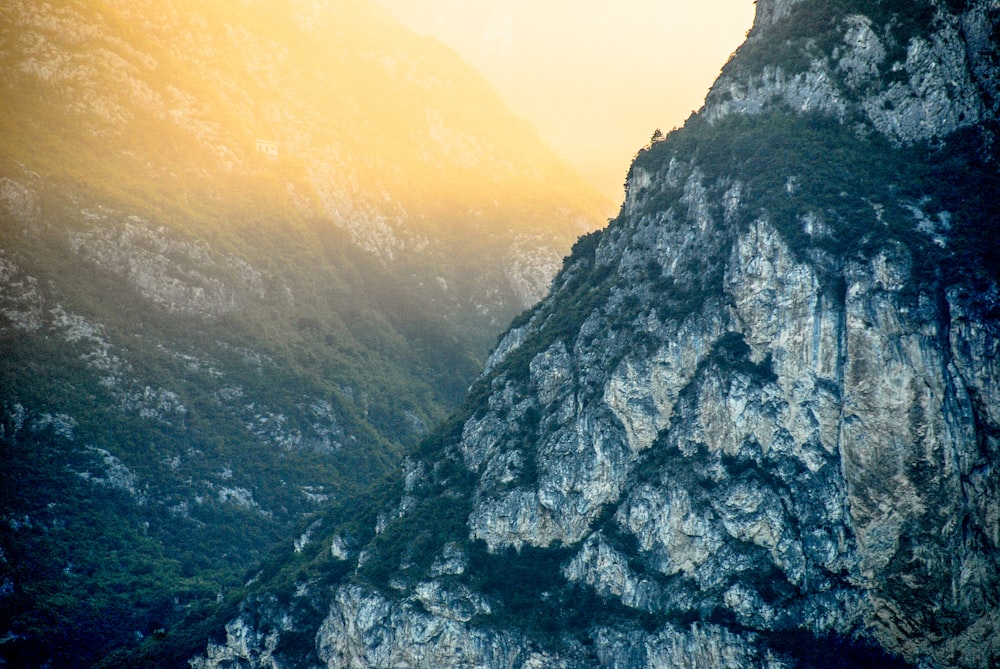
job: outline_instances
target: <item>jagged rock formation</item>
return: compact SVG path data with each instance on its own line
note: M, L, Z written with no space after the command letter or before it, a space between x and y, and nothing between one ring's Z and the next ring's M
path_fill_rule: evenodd
M327 542L350 550L317 549L310 569L286 567L298 590L261 585L193 667L733 667L862 666L983 667L1000 664L1000 318L998 277L997 43L1000 9L992 2L839 2L759 0L757 23L696 115L681 129L640 152L632 168L622 214L604 231L580 239L546 299L508 331L460 413L408 460L401 483L370 528L329 521ZM320 580L336 570L353 578Z
M764 4L758 13L756 32L751 34L739 58L730 63L708 97L706 110L713 121L731 113L755 114L778 101L800 112L817 111L835 116L839 121L869 124L896 143L910 144L943 136L993 117L998 91L994 76L999 56L994 35L996 11L987 4L964 7L958 15L945 17L946 8L923 2L896 15L892 3L879 3L863 12L851 13L851 3L839 3L821 10L809 8L795 12L796 2ZM781 36L767 36L766 27ZM810 31L808 39L802 29ZM779 53L767 55L769 49Z

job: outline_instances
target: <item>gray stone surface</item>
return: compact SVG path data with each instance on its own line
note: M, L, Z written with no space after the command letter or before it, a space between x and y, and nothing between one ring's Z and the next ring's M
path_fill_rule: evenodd
M531 321L504 338L490 362L490 391L447 454L475 474L466 534L455 541L481 540L492 550L562 547L570 556L559 566L564 588L578 587L657 621L653 627L593 618L587 627L540 642L526 630L489 615L499 605L450 581L467 568L451 545L434 564L462 563L461 570L439 568L417 585L401 579L392 595L358 584L339 586L316 636L317 657L328 667L791 667L796 662L773 641L795 631L863 640L922 668L983 668L1000 663L1000 349L999 292L994 284L984 292L953 286L943 296L916 289L912 255L904 245L890 242L871 254L795 253L765 211L754 212L747 224L736 224L744 207L744 183L708 184L695 157L681 157L659 170L633 169L622 217L597 245L596 262L612 267L609 294L572 335L537 346L549 307L566 300L579 267L568 267ZM721 78L706 107L708 117L763 113L777 98L793 108L840 116L861 111L870 128L901 144L932 139L995 114L994 90L972 83L987 76L983 61L968 58L969 46L986 40L983 22L996 3L973 1L962 17L939 9L934 31L906 45L905 81L875 82L888 52L869 18L848 15L838 52L798 73L768 67L747 80ZM661 279L690 294L702 289L715 262L720 285L687 310L662 310ZM757 40L797 3L760 0ZM504 364L526 350L534 351L524 374ZM668 188L684 192L666 207L657 203Z

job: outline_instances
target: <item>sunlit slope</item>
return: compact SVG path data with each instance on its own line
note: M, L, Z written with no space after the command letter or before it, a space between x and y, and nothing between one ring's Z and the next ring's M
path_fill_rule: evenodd
M317 220L311 235L333 227L344 230L355 243L386 262L418 267L429 259L473 257L466 267L487 275L477 289L492 294L499 280L509 293L493 306L503 310L515 298L520 309L538 297L573 238L596 226L605 204L546 148L527 125L507 112L487 85L448 50L430 40L411 35L359 2L323 7L300 3L181 2L56 3L57 8L25 2L6 3L5 9L3 154L50 178L61 177L166 220L171 227L244 250L238 241L253 224L253 212L280 213L282 228ZM519 250L540 247L549 252L542 268L525 261ZM275 141L277 158L257 152L257 140ZM463 278L445 266L437 271L451 284ZM457 294L447 298L483 303L482 295ZM475 254L487 252L491 262L484 267Z
M360 4L340 3L315 12L307 3L183 2L12 2L0 3L0 520L0 660L15 666L83 666L209 607L279 540L300 535L323 507L380 479L425 432L447 415L471 382L499 329L539 295L578 232L596 225L600 202L516 119L503 110L481 80L439 45L412 37Z

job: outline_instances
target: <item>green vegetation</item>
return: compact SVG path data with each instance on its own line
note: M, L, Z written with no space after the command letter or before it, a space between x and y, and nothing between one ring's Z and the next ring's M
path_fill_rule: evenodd
M403 514L391 519L384 532L378 535L367 547L368 555L358 570L359 577L386 589L392 576L420 578L428 573L432 563L448 542L463 539L466 535L466 524L471 508L471 498L474 484L473 475L449 448L459 441L467 414L461 409L423 441L415 454L428 470L427 480L411 500L412 504ZM397 489L395 494L382 499L398 500L403 492Z
M643 614L564 580L561 571L572 550L562 546L491 552L467 536L475 482L455 448L466 420L482 409L496 379L525 383L532 359L559 341L573 352L585 321L611 303L623 270L600 251L628 222L579 238L565 264L553 297L514 321L535 323L525 342L466 394L493 328L472 318L475 290L453 286L445 297L421 284L438 280L437 261L471 238L477 246L452 262L442 279L477 275L483 257L499 258L511 231L535 232L551 211L550 187L567 203L576 186L548 157L528 185L516 174L488 175L488 161L457 178L445 170L426 181L384 158L399 151L420 155L425 118L410 119L408 105L382 104L405 96L418 109L442 92L385 81L351 104L341 104L348 90L381 77L384 63L352 49L372 36L391 46L399 35L376 28L332 31L333 48L308 38L291 46L292 58L327 62L343 79L320 74L296 85L324 121L310 140L361 156L350 168L392 196L385 215L406 209L442 247L431 259L405 255L392 270L359 249L323 210L309 167L324 156L305 147L270 164L253 160L249 115L165 48L149 46L161 73L161 95L174 85L220 115L217 146L142 109L115 132L77 133L77 116L49 103L43 85L4 86L5 111L0 114L0 175L31 183L40 201L37 225L0 220L5 255L45 288L41 312L48 322L57 307L92 324L116 362L110 372L95 365L95 343L48 323L34 334L7 327L0 332L0 523L0 656L14 666L175 667L219 634L242 600L272 596L295 611L301 627L282 637L282 649L296 654L312 648L314 627L325 613L311 598L293 595L302 584L319 591L354 578L392 593L392 581L424 579L446 545L456 541L471 559L461 581L490 597L498 611L481 625L513 624L541 635L585 630L591 623L627 620L651 629L662 621L712 620L713 611ZM964 130L934 146L898 147L827 117L776 109L754 117L732 115L713 124L695 114L682 131L655 135L634 166L661 175L672 159L699 167L713 193L738 180L743 184L740 227L766 216L801 259L819 250L840 259L862 258L882 249L904 249L912 260L916 292L948 284L1000 279L1000 228L979 223L1000 218L996 155L987 154L989 130ZM138 215L173 241L210 249L213 258L241 257L261 273L265 290L242 296L242 307L215 318L181 315L156 306L114 272L72 250L65 234L95 231L84 212L103 215L109 230ZM773 28L768 40L751 40L728 67L752 71L773 63L795 72L842 35L840 20L849 10L869 14L894 48L886 66L933 21L930 2L827 3L804 0ZM727 249L722 242L670 277L655 260L635 271L652 292L652 305L634 294L616 303L609 327L625 329L642 309L654 309L662 320L694 314L719 292ZM664 477L681 486L694 466L720 465L733 479L754 476L757 463L737 456L712 456L697 446L685 469L664 466L671 446L662 435L635 469L638 481ZM754 364L743 336L728 332L705 361L720 375L742 374L759 383L774 379L770 358ZM496 147L521 131L505 114L478 116L486 102L453 111L446 124L489 132ZM261 5L243 17L242 5L222 3L206 10L213 25L245 18L254 29L294 30L286 15ZM203 263L174 250L172 270L240 287L240 270L223 262ZM523 486L535 476L535 449L543 411L530 405L514 430L524 447ZM410 492L392 471L406 452L421 462L426 476ZM761 573L757 585L767 601L779 604L792 595L776 573ZM100 2L101 17L137 43L156 42ZM645 204L653 214L677 207L684 191L667 186ZM816 640L791 634L771 641L796 657L813 658L799 647ZM331 555L334 537L366 552L361 565ZM926 213L940 237L916 230L915 207ZM473 181L489 185L478 200L454 195ZM596 525L618 543L610 510ZM465 395L464 404L420 443L424 427L439 424ZM313 540L296 552L288 538L307 532ZM522 146L496 160L523 163ZM219 147L233 154L236 167L220 165ZM828 289L843 294L843 278L830 276ZM309 99L311 89L326 89L331 99ZM111 467L120 465L128 475L112 481ZM158 390L176 399L160 407ZM411 494L405 514L396 505Z
M504 372L510 373L516 379L527 379L529 372L529 365L536 355L559 340L563 341L568 350L573 350L575 339L583 322L598 308L602 307L607 302L614 278L613 266L599 262L596 256L597 247L604 234L601 230L579 237L564 263L557 286L556 299L548 299L515 319L512 328L519 327L534 318L538 324L530 332L528 339L506 357L501 366L490 375L488 379L478 382L472 393L485 392L489 387L489 380Z
M637 622L650 631L657 626L654 617L624 606L617 598L600 596L589 586L566 582L561 569L574 553L574 549L557 545L544 548L525 546L518 550L510 548L490 553L483 542L473 542L469 548L469 567L463 578L471 587L488 596L497 609L490 617L473 622L489 626L514 627L525 631L543 645L552 641L555 635L563 634L584 636L594 623L609 625L622 621Z
M638 154L635 165L650 171L665 169L672 158L695 164L706 173L706 181L739 179L746 186L741 206L746 222L764 214L776 226L795 252L804 255L813 247L847 258L899 243L910 252L918 285L927 285L939 279L948 283L1000 277L1000 230L978 224L1000 213L1000 190L993 167L997 158L986 155L984 130L964 129L935 146L895 147L879 135L860 135L852 127L820 114L801 114L778 109L757 116L733 115L712 124L694 115L683 128ZM947 229L942 228L943 248L927 233L918 231L914 208L922 210L932 220L947 219ZM648 206L659 208L678 194L664 193ZM810 232L805 223L811 216L817 228Z
M722 369L727 369L742 373L765 382L773 381L777 378L772 369L772 360L770 354L759 364L753 363L750 359L750 349L742 334L734 332L727 332L716 342L711 360Z
M811 260L818 251L837 260L866 259L883 250L909 253L915 280L910 292L937 291L948 284L1000 279L1000 241L995 230L977 223L997 218L1000 196L992 157L980 130L962 131L933 146L896 147L876 135L860 135L857 129L827 117L778 109L754 117L734 116L713 123L695 115L683 129L651 144L636 157L635 168L662 175L673 158L700 169L709 193L721 193L736 180L743 184L740 216L731 224L738 228L766 216L801 260ZM514 327L534 323L525 341L490 375L476 383L453 422L425 444L420 453L425 465L447 472L421 491L411 512L394 521L373 543L373 556L358 575L386 590L392 578L425 579L432 560L447 542L458 542L470 557L469 569L457 579L491 598L497 611L473 622L485 626L513 626L537 634L540 644L557 632L582 633L593 623L628 619L651 629L662 623L685 625L697 619L739 628L732 612L716 608L648 613L632 610L587 588L567 583L560 571L574 551L569 547L505 549L492 554L482 542L468 540L466 523L473 481L448 446L458 444L463 419L484 408L494 380L526 382L531 360L560 340L570 351L579 344L580 327L596 310L607 309L621 269L599 251L626 223L621 219L603 232L582 237L565 262L552 298L515 320ZM706 506L713 491L700 486L708 471L726 471L719 483L772 476L764 466L745 456L711 452L701 444L685 444L694 451L680 461L666 430L635 466L636 482L677 485L696 491L691 503ZM684 267L677 277L665 276L660 262L652 261L636 271L668 318L677 318L702 307L719 290L724 244L696 267ZM842 651L841 666L856 667L876 659L890 666L904 666L896 659L859 641L789 632L767 636L775 650L815 667L825 652ZM763 384L775 378L770 358L753 363L748 345L740 333L723 334L703 364L724 381L737 374ZM762 548L747 544L739 555L748 568L738 576L756 590L766 602L779 608L799 594L778 570L756 570L772 560ZM617 531L610 510L593 526L626 555L639 554L630 538ZM680 203L683 191L660 183L661 191L644 202L649 214L662 214ZM539 410L533 406L524 414L525 460L530 463ZM643 307L635 295L606 314L612 322ZM919 230L915 208L942 225L935 234ZM640 560L629 565L669 590L675 583L647 570ZM844 277L832 271L825 288L844 299ZM681 406L699 393L693 384L680 395ZM803 469L794 476L827 476Z
M889 654L877 645L864 639L856 639L831 634L817 635L804 630L790 630L763 635L766 641L776 652L794 658L796 668L805 669L866 669L872 667L879 667L885 669L907 669L912 666L900 658Z
M0 178L25 187L38 204L27 222L0 210L2 259L37 281L42 328L25 333L0 316L0 548L0 660L23 666L122 666L131 649L175 647L190 653L195 639L228 615L250 568L330 508L375 486L425 434L459 404L499 327L520 303L502 278L512 241L524 234L556 250L577 235L581 219L596 220L604 204L449 51L408 34L354 2L331 6L322 32L303 32L286 3L138 3L125 11L106 2L40 8L18 1L2 8L0 68L12 74L0 83ZM142 263L146 251L167 267L157 278L207 290L216 284L232 290L237 308L206 318L160 307L129 280L129 263ZM395 225L398 218L406 244L390 264L359 248L345 230L350 223ZM42 45L65 66L53 82L31 74L18 43ZM477 138L472 163L456 156L429 132L431 111L442 131ZM95 329L73 342L53 310ZM281 141L277 160L254 155L257 136ZM36 11L53 11L66 19L22 25L17 22ZM66 416L72 435L41 427L48 416ZM107 483L108 461L126 472L127 486ZM259 285L251 286L235 258L259 274ZM131 224L141 233L123 242Z
M420 295L332 234L322 256L271 237L286 256L269 264L298 299L252 298L245 309L213 319L173 314L151 304L113 274L76 256L57 233L19 239L4 221L7 253L46 289L43 317L57 306L98 326L93 337L69 342L64 328L47 325L34 334L10 328L0 334L0 387L5 388L0 409L3 482L0 518L30 518L30 525L2 534L5 560L0 575L13 588L0 623L13 634L0 651L9 661L40 665L46 657L57 666L88 666L115 648L128 648L187 617L195 619L218 608L217 597L242 583L243 574L302 521L325 507L308 495L342 497L365 489L395 467L404 451L414 446L424 426L438 423L459 400L482 359L467 333L449 325ZM96 482L108 467L96 449L103 449L134 477L135 492ZM56 222L72 193L44 193L41 210ZM72 437L35 429L46 415L70 417ZM107 344L112 360L111 372L94 367L94 351ZM21 427L14 425L20 407L26 408Z
M766 28L766 37L752 30L747 41L739 48L723 71L724 75L754 75L767 66L781 68L789 74L807 71L815 58L827 58L834 48L841 44L844 32L843 19L850 15L862 15L871 19L873 28L888 48L886 60L882 65L884 77L891 77L892 64L905 61L907 45L912 38L928 35L934 27L935 8L932 0L846 0L834 3L817 0L804 0L791 7L790 11L773 25Z
M281 652L302 658L314 651L315 630L328 612L327 596L331 587L351 577L354 560L339 560L331 555L331 542L336 536L353 550L373 540L376 520L384 502L399 496L398 477L391 476L326 508L321 516L301 526L299 532L309 529L313 540L296 551L289 541L275 546L261 563L243 574L240 583L229 590L221 601L204 602L199 608L190 608L182 619L164 629L162 633L146 637L141 643L114 652L96 665L100 669L173 669L187 666L188 659L203 651L208 638L221 643L225 640L224 626L237 615L238 604L250 601L274 601L294 615L297 627L282 634L279 647ZM295 594L303 587L310 593L301 597Z

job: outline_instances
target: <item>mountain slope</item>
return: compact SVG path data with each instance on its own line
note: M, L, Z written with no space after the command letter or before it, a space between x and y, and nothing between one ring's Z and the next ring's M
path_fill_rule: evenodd
M140 214L167 214L173 228L232 245L252 224L235 225L248 211L233 210L234 201L245 200L246 209L293 211L295 218L343 231L358 245L389 264L394 260L427 281L428 264L459 255L484 278L454 299L464 309L499 308L501 315L535 302L547 288L546 266L561 259L567 239L593 227L593 215L603 205L537 139L527 125L506 112L488 86L438 43L410 35L363 2L325 4L286 2L225 2L206 7L189 3L9 4L4 11L7 102L3 115L6 159L50 178L65 177L113 198L141 198ZM511 250L545 249L540 269ZM260 139L276 142L277 160L268 160L255 150ZM199 206L198 213L187 212L178 200ZM448 282L465 275L451 271L441 275ZM220 213L210 205L226 202ZM225 220L199 220L212 214Z
M484 82L441 45L405 32L363 2L62 2L4 2L0 13L0 512L0 658L21 666L82 666L217 604L280 539L307 527L318 510L375 482L461 399L501 325L541 296L576 235L597 225L601 201L518 120L505 111Z
M408 459L390 502L375 501L351 524L333 512L317 530L326 537L304 556L276 560L247 592L239 613L193 662L194 667L535 667L866 667L870 666L983 667L1000 663L1000 517L996 501L1000 486L1000 358L997 117L998 11L993 2L761 2L752 34L725 69L702 109L684 127L641 151L633 165L621 214L607 229L580 239L546 299L509 330L461 409Z

